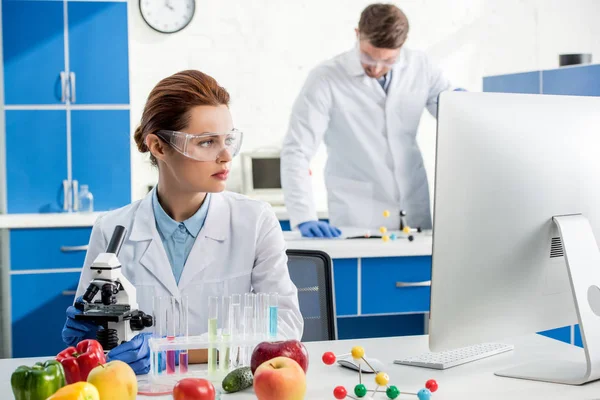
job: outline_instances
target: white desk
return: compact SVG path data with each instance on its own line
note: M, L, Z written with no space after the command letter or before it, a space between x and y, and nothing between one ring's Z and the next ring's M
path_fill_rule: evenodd
M382 239L355 239L333 238L326 239L318 238L306 238L302 237L300 232L296 231L288 231L284 232L286 243L288 249L305 250L320 250L329 254L331 258L339 259L344 258L396 257L415 256L430 256L432 253L432 231L429 230L422 233L414 233L414 239L412 242L403 237L397 239L393 241L383 242ZM342 227L344 237L365 235L365 230ZM376 231L371 231L371 235L381 235ZM404 235L399 232L395 232L399 235Z
M432 395L432 400L492 400L525 399L529 400L588 399L600 399L600 381L581 386L573 386L553 384L497 377L492 372L518 363L547 358L551 355L559 355L566 359L576 359L584 356L581 349L537 335L533 335L511 341L517 347L513 351L442 371L396 365L392 363L394 357L415 355L428 350L426 336L421 336L311 343L306 344L310 354L306 400L323 400L334 399L332 392L335 386L344 385L350 394L358 381L358 373L336 366L326 366L321 361L321 354L326 351L332 351L337 354L348 353L353 345L363 345L368 356L377 358L386 364L391 384L397 386L400 391L415 392L423 387L426 380L431 378L437 380L440 389ZM45 359L0 359L0 399L11 399L10 378L13 370L20 365L29 365ZM255 399L252 390L222 396L222 399ZM373 375L364 374L364 382L370 389L373 382ZM401 395L398 399L410 399L415 400L417 396ZM167 400L173 397L164 396L152 398ZM380 394L375 399L386 399L386 395ZM139 395L138 399L151 399Z

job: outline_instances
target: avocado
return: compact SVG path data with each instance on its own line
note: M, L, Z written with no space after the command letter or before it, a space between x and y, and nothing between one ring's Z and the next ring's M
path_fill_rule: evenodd
M230 372L224 379L222 383L223 390L228 393L240 391L252 386L253 382L253 376L250 367L242 367L237 369Z

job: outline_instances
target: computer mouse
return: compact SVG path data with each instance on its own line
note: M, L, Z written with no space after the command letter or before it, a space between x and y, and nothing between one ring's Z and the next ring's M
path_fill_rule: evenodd
M384 369L383 363L377 359L373 358L365 357L365 360L369 363L371 367L365 363L365 362L361 360L361 371L364 373L373 373L381 371ZM349 358L347 359L340 359L337 361L340 366L351 369L357 371L359 369L358 364L353 358ZM372 366L375 370L374 372L371 368Z

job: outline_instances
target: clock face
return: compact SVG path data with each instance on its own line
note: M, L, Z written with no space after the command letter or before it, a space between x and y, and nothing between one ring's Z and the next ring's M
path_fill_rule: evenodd
M139 5L141 14L146 23L152 28L162 33L174 33L179 31L186 27L192 20L195 10L195 0L139 0Z

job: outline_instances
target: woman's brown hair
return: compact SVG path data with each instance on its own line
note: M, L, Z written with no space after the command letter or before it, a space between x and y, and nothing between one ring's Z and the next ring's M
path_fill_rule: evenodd
M149 95L143 111L140 125L134 133L134 139L140 152L145 153L150 151L145 142L147 135L162 130L182 131L189 125L190 111L195 106L210 106L229 105L230 97L228 92L218 84L214 78L197 70L187 70L179 72L160 81L153 89ZM152 164L156 166L156 160L152 154L150 157Z

